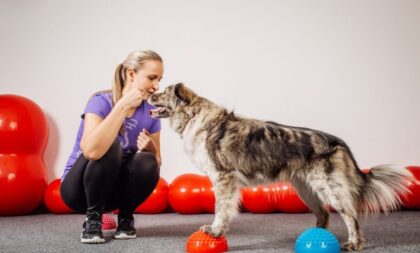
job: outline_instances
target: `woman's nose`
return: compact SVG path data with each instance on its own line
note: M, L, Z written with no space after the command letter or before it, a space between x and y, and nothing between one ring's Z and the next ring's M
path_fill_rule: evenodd
M159 82L160 81L156 80L154 81L153 82L153 86L152 86L155 91L157 91L159 88Z

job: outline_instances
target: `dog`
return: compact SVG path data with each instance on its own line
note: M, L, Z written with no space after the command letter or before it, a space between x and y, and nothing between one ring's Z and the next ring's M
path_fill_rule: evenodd
M228 231L233 217L237 214L241 187L281 180L288 180L293 184L301 198L316 216L316 227L326 228L330 219L326 206L334 208L343 219L348 231L348 240L341 246L344 251L362 250L364 241L358 220L358 212L374 213L391 211L397 209L401 201L400 196L409 192L407 182L413 179L408 170L395 168L387 165L373 167L367 174L361 172L349 148L344 141L330 134L316 130L279 124L274 122L240 117L220 106L197 94L180 82L179 84L169 86L162 92L151 95L147 101L157 108L150 111L152 117L169 119L170 127L182 137L185 151L195 166L205 170L213 184L216 201L215 208L215 217L212 225L204 225L199 229L215 237L221 236Z

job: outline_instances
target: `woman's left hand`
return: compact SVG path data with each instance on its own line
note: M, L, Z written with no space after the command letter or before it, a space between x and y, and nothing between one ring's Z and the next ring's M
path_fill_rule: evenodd
M143 129L139 135L137 140L137 144L138 150L143 151L148 151L153 153L156 154L157 150L156 144L155 144L154 140L150 137L150 133L145 129Z

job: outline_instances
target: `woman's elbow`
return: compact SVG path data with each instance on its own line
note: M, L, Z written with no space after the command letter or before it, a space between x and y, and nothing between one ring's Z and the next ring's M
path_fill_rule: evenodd
M88 160L98 160L102 157L97 154L98 153L93 152L83 152L84 157Z
M97 152L93 151L86 151L82 150L83 156L88 160L97 160L101 158L101 157Z
M86 147L83 145L81 145L81 150L84 157L88 160L96 160L100 159L102 155L98 152L95 150L90 149Z

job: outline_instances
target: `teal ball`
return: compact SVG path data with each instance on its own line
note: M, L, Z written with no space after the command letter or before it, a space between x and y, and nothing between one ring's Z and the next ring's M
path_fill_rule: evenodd
M335 236L329 231L325 229L321 228L309 228L302 233L297 239L295 245L295 252L298 253L340 253L340 246L339 242Z

